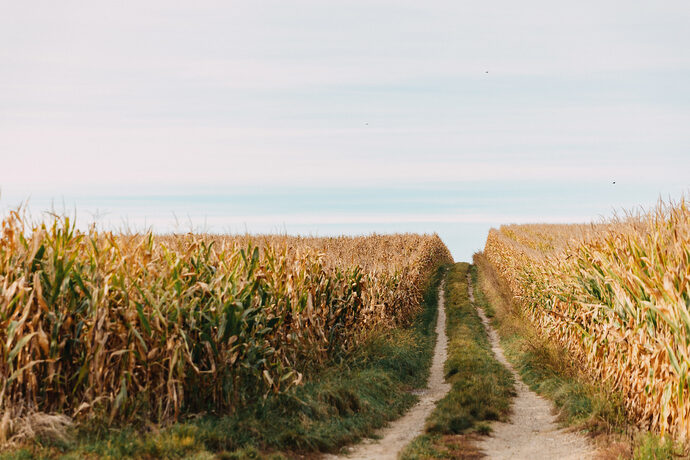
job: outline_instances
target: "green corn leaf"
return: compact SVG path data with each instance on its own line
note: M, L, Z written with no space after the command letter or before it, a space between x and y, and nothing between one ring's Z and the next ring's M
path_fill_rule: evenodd
M32 339L31 338L37 334L37 332L33 332L21 338L17 343L11 352L9 353L7 361L8 363L12 361L26 344L28 342Z
M151 335L151 329L150 324L146 316L143 311L142 304L137 302L135 303L138 316L143 327L147 334Z

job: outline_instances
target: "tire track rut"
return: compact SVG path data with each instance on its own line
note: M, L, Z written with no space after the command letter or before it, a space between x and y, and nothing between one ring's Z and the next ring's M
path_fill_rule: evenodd
M545 460L558 459L565 460L588 459L593 458L594 450L585 437L574 432L559 428L552 403L529 389L524 383L512 365L508 362L500 345L498 334L491 325L483 310L475 305L471 276L468 274L469 299L477 310L487 332L492 349L497 359L513 374L516 383L515 388L517 394L513 401L513 410L509 422L492 422L492 436L484 438L476 444L489 459L514 459Z

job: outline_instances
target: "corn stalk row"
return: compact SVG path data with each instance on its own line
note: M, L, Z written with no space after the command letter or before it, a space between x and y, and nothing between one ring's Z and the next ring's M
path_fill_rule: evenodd
M191 413L206 411L226 413L272 393L281 393L302 382L303 373L318 369L361 344L373 331L406 323L419 311L422 289L437 265L452 261L449 251L436 235L376 235L358 238L306 238L255 236L116 234L96 230L78 231L68 218L56 217L50 222L31 224L17 211L3 220L0 238L0 412L4 413L3 423L28 411L58 412L79 418L98 416L121 421L136 419L158 422L174 420Z
M623 395L629 414L643 426L687 441L690 436L690 380L688 374L690 362L690 212L685 201L667 205L661 204L652 212L594 225L510 225L490 232L485 247L485 255L509 286L517 304L543 332L565 346L594 379L605 381Z

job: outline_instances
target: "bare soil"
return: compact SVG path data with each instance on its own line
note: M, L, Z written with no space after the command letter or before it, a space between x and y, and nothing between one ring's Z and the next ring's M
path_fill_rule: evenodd
M491 435L480 440L477 445L481 452L491 459L514 459L543 460L560 459L564 460L589 459L594 458L595 450L586 437L558 426L555 409L551 402L541 397L529 389L506 358L500 345L498 335L489 322L482 308L476 308L486 329L494 353L497 359L512 372L515 378L517 395L514 400L510 419L508 423L494 422L491 426L493 431ZM469 299L474 305L474 299L471 280L468 274Z
M439 286L438 313L436 328L437 338L427 388L416 393L421 396L419 402L403 416L382 429L377 431L375 435L379 439L366 439L361 443L352 447L345 453L339 456L329 455L323 457L328 460L339 459L359 460L364 459L397 459L399 453L409 442L422 433L425 420L434 408L437 401L441 399L450 389L450 385L444 382L443 368L447 355L446 316L445 312L444 279Z

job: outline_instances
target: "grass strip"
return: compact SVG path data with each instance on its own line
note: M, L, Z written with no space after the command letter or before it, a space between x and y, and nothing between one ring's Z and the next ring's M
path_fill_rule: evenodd
M492 324L498 333L505 355L531 390L553 401L559 411L560 422L589 435L600 448L598 459L670 459L682 455L682 448L674 446L670 439L662 439L656 434L640 430L632 425L626 416L622 396L609 388L602 382L594 382L587 376L583 374L566 350L542 335L511 301L512 297L508 289L483 254L479 253L474 256L473 277L475 298L478 305L483 307Z
M510 372L494 358L485 330L475 308L470 302L468 294L467 275L472 267L466 263L456 263L448 274L445 288L448 342L448 357L444 368L445 378L451 385L451 391L440 401L426 422L425 433L415 439L402 453L402 459L451 458L473 458L478 455L469 442L474 434L486 434L490 432L489 420L506 420L510 410L511 398L515 395L514 380Z
M332 452L367 435L387 422L400 416L419 399L410 391L425 386L433 353L437 312L438 288L443 272L441 267L430 281L424 295L423 310L410 327L380 332L340 363L334 364L288 394L270 396L245 409L225 417L207 416L163 428L151 427L144 431L132 427L112 430L106 424L80 428L70 443L38 438L33 444L0 455L0 459L58 458L63 459L92 458L115 459L127 458L158 459L194 458L199 459L292 458L305 453L323 451Z

